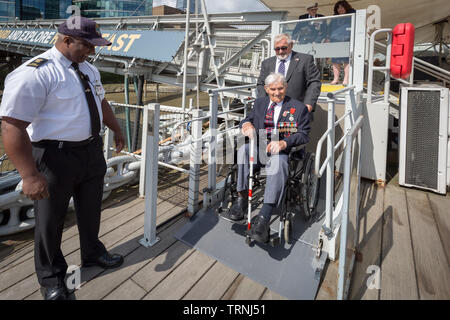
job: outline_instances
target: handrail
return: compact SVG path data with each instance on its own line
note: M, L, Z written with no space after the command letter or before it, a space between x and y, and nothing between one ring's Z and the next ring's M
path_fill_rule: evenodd
M356 86L354 85L350 86L348 86L341 89L336 90L328 93L327 96L330 99L335 99L337 95L351 90L356 88Z
M226 87L214 89L209 89L208 92L210 95L213 94L225 91L235 90L242 89L257 87L255 86L258 84L254 83L256 84L245 85L230 87Z
M346 141L344 167L344 183L343 196L344 194L341 221L341 231L338 276L338 286L337 299L340 300L345 299L347 286L345 282L346 275L345 268L348 251L346 250L347 242L347 232L349 209L350 185L351 167L352 159L351 159L353 140L355 136L361 129L363 122L363 115L360 115L351 128L345 135ZM358 216L358 208L359 204L356 205L357 214ZM353 245L357 244L355 239ZM359 197L357 201L359 202Z
M367 104L370 104L372 100L373 74L373 70L381 70L385 72L385 77L384 102L388 102L389 98L390 76L390 61L391 55L392 37L391 33L392 29L388 28L383 29L379 29L373 32L370 37L369 46L368 70L367 91ZM388 36L387 44L386 49L386 63L384 67L374 67L373 63L374 61L374 56L375 36L382 32L386 32Z
M326 166L331 159L329 154L320 167L320 155L322 151L322 147L323 143L328 136L334 128L329 128L322 136L319 140L317 144L316 151L315 164L315 168L321 168L318 170L316 170L316 175L319 179L325 170ZM330 101L336 99L336 95L340 93L345 92L349 90L353 90L355 86L350 86L350 87L337 90L331 93L331 98L329 97ZM341 118L334 122L334 126L336 126L343 120L347 117L352 114L351 110L347 111ZM341 145L343 141L339 141L336 146L333 147L335 151Z
M438 79L442 81L450 82L450 71L447 70L434 65L423 60L417 57L413 57L414 64L414 68L416 68L421 71ZM378 41L374 41L375 45L379 46L386 49L386 45ZM396 80L400 80L402 79L398 79ZM379 51L381 50L376 50ZM378 69L373 69L376 70Z

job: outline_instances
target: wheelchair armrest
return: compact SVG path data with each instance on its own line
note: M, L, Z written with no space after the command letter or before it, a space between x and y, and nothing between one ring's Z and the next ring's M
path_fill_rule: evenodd
M292 147L290 150L289 154L291 155L292 154L303 149L305 149L306 145L307 144L303 144L301 145Z

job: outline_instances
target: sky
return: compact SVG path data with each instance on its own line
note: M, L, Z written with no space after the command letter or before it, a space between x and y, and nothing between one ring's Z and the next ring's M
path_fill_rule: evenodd
M205 0L208 13L238 12L253 11L267 11L268 9L262 4L257 0ZM166 5L174 7L176 6L176 0L153 0L153 6L155 7L161 5ZM199 0L198 5L201 6L201 1ZM190 1L196 1L192 0Z

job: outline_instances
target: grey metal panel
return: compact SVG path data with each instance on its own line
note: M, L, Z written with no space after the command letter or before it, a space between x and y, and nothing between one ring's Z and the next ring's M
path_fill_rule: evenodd
M407 90L408 110L406 120L407 131L406 136L406 153L405 182L408 184L426 187L433 189L437 188L437 179L438 165L439 149L440 91L431 91Z
M399 185L426 189L443 194L446 194L447 177L449 105L449 90L440 86L428 84L411 87L403 86L401 90L401 103L399 161Z
M363 110L364 120L363 120L361 149L361 176L373 180L385 183L386 177L387 142L388 136L389 112L389 103L378 101L364 106Z

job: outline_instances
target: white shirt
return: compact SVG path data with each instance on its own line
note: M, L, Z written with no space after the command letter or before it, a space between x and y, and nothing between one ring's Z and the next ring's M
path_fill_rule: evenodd
M278 102L274 108L274 119L273 117L274 125L274 129L276 132L277 124L279 116L282 106L282 102L279 103ZM270 101L268 108L275 102L271 101Z
M288 54L290 55L285 59L285 72L284 76L286 76L289 66L292 55L292 53ZM277 56L276 63L275 72L278 73L279 66L281 62L281 58L280 60Z
M91 137L91 127L89 109L81 80L71 66L72 62L65 57L55 46L51 49L23 64L7 76L5 82L5 87L0 108L0 116L6 116L31 123L26 129L32 142L46 139L68 141L81 141ZM102 118L101 102L104 97L104 90L100 80L100 74L94 66L87 62L79 63L79 70L88 76L91 88L95 98L101 122ZM26 66L38 56L49 60L38 67Z

